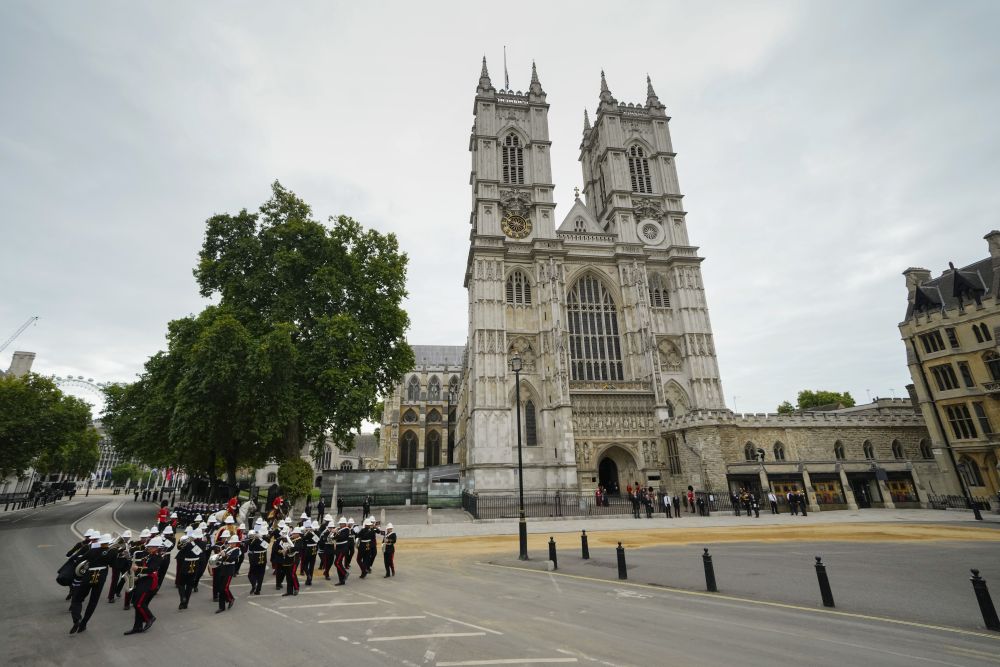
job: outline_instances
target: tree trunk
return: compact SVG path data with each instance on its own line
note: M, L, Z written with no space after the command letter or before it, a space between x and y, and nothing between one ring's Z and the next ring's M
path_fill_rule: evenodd
M303 444L301 424L297 418L286 425L283 452L285 460L290 460L296 458L300 455Z

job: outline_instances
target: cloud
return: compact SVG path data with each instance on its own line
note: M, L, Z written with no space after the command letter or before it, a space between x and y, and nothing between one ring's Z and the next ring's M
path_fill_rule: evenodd
M806 387L901 395L908 376L896 326L906 304L900 272L912 264L939 270L986 256L982 235L997 224L1000 132L991 115L999 97L992 70L1000 51L991 31L1000 9L986 1L944 7L930 2L838 3L508 3L499 15L469 3L332 5L328 3L74 6L16 2L0 6L0 95L16 102L0 107L0 196L6 205L2 226L0 338L33 313L43 318L13 346L36 351L39 371L128 381L163 343L166 322L202 308L191 273L209 215L259 206L276 177L307 200L319 216L347 213L369 226L396 233L408 255L412 343L462 344L467 334L465 275L470 200L468 139L480 59L485 51L494 83L503 81L502 45L507 44L511 87L526 89L533 58L548 96L557 217L566 213L581 179L578 154L583 108L595 109L601 68L618 100L643 101L647 72L668 109L692 243L699 244L726 395L739 395L739 409L767 410Z

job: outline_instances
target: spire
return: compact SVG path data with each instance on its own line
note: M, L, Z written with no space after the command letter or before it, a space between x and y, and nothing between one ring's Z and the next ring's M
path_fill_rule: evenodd
M601 107L608 105L617 105L617 102L611 93L608 87L603 69L601 72L601 91L600 93Z
M479 83L477 89L477 93L495 92L495 91L491 82L487 67L486 57L484 55L482 63L481 75L479 79Z
M650 77L647 73L647 97L646 106L652 108L658 108L662 106L653 88Z
M584 114L584 132L591 130L591 125L587 109L585 107Z
M538 77L536 66L533 60L532 65L531 81L529 89L529 93L535 95L545 95Z

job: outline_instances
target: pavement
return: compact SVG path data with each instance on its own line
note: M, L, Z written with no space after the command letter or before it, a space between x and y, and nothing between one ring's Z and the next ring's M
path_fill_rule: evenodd
M85 635L70 635L65 591L54 583L54 574L75 537L72 528L138 526L152 522L156 506L106 497L79 499L11 518L0 516L0 580L6 604L0 606L0 656L10 665L96 665L279 664L285 666L325 664L431 666L500 665L753 665L996 665L1000 659L1000 633L983 630L968 581L967 568L978 565L1000 593L1000 546L995 525L966 527L971 517L941 525L886 519L868 524L885 529L883 541L827 542L789 538L784 541L711 543L721 592L708 594L698 580L701 546L668 545L629 550L630 580L617 581L612 549L597 545L588 564L568 545L560 549L560 570L544 571L542 542L532 542L532 560L525 564L511 557L509 549L492 554L467 554L460 550L411 550L408 536L400 536L396 578L350 578L347 586L336 588L321 580L295 598L279 597L268 574L262 596L249 597L244 575L233 587L238 601L231 611L217 616L204 586L187 611L177 611L177 596L168 583L151 605L159 621L146 634L124 637L133 615L101 601ZM888 528L921 530L970 529L983 539L897 541ZM837 609L820 608L811 558L818 553L828 562ZM727 531L727 526L696 526L693 517L684 530ZM759 536L788 526L766 526L762 515ZM859 523L841 520L841 531ZM649 529L627 533L634 539ZM453 546L465 540L441 540ZM933 512L936 519L953 513Z

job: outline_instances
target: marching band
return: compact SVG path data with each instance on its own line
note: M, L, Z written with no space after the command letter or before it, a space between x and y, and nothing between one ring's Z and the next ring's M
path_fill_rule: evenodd
M186 610L206 570L212 580L212 601L218 603L217 614L231 609L236 601L230 586L245 560L249 563L250 595L260 595L269 561L278 591L285 586L284 596L297 596L302 574L305 586L312 586L316 565L328 581L331 567L336 568L338 586L346 584L354 557L363 580L371 573L381 537L385 577L395 575L394 557L396 536L391 522L384 527L370 515L357 527L352 517L335 519L330 513L317 521L302 513L298 523L285 519L277 504L270 511L271 526L259 517L247 531L245 512L233 499L221 511L211 506L183 506L170 513L165 506L159 509L156 524L139 532L136 538L128 529L118 537L90 530L67 553L68 560L59 571L56 582L69 586L70 610L73 622L70 634L84 633L108 582L107 602L113 603L121 597L125 610L133 609L135 621L125 635L145 632L157 621L149 606L169 576L171 561L175 564L173 579L179 595L178 610Z

